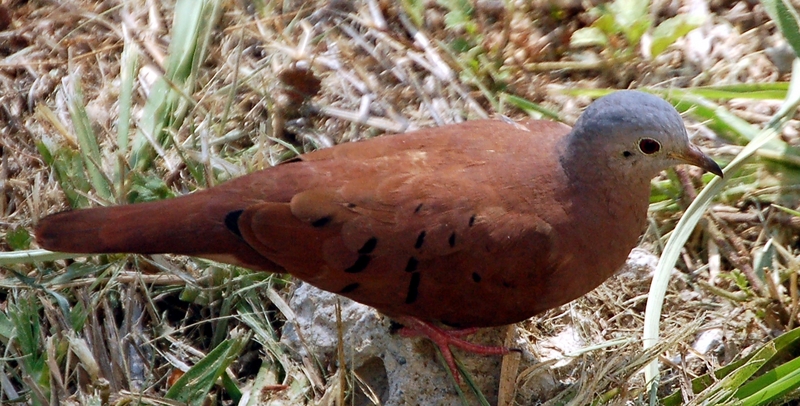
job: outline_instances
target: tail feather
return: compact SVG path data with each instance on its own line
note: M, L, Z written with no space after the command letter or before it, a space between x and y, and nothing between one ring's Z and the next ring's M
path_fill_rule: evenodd
M147 254L170 253L204 257L256 269L271 271L280 271L279 267L255 251L239 236L224 223L227 215L243 208L232 199L218 199L206 191L163 201L122 206L96 208L61 212L42 219L35 228L36 241L42 247L53 251L94 254L105 253L134 253Z

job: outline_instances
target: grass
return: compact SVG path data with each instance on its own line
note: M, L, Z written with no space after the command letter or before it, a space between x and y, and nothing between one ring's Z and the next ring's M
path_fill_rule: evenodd
M738 399L751 405L797 398L794 343L798 325L797 240L798 127L794 109L781 109L781 101L795 98L788 77L767 59L764 47L782 37L770 29L769 15L777 21L796 50L792 11L779 1L747 11L751 18L738 17L746 3L731 3L709 12L699 38L661 36L658 56L645 57L646 36L683 12L639 7L636 34L597 20L626 17L567 7L559 9L534 3L492 9L486 2L447 1L427 10L420 2L292 5L262 2L242 4L220 1L126 2L114 7L73 0L60 5L24 5L13 10L0 68L0 182L4 193L0 194L0 267L0 402L48 404L64 398L79 403L138 402L234 403L249 399L278 403L386 402L367 374L345 365L358 342L343 342L330 360L294 351L281 343L282 328L297 317L286 298L294 284L287 278L187 258L108 255L85 260L33 251L30 227L45 214L66 208L148 201L191 192L323 146L392 132L502 113L515 118L530 115L572 122L591 98L616 88L645 88L663 95L685 113L691 134L727 168L725 183L683 168L655 180L649 226L641 245L663 256L657 278L666 281L659 339L649 350L642 345L645 317L651 278L647 271L629 270L583 298L514 327L510 336L535 356L483 376L471 357L461 357L472 383L458 394L437 366L426 372L427 383L468 402L503 402L563 404L647 403L651 398L641 369L659 359L647 376L661 375L653 398L674 404ZM576 30L602 26L605 46L570 45ZM725 340L700 353L694 340L717 329ZM760 149L754 148L764 128L777 134ZM580 348L567 348L559 334L571 331ZM692 59L705 39L719 45ZM612 69L605 62L607 55L622 55ZM754 155L757 160L742 161L735 156Z

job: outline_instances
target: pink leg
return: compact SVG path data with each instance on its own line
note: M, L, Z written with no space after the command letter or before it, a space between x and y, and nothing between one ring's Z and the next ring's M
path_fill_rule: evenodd
M405 337L413 337L424 336L431 340L440 350L444 359L457 382L461 382L454 358L450 349L451 345L466 351L483 355L503 355L509 353L511 349L504 347L488 346L471 343L460 338L474 333L479 329L475 328L471 328L459 330L445 330L434 325L412 317L400 317L394 319L405 326L398 333Z

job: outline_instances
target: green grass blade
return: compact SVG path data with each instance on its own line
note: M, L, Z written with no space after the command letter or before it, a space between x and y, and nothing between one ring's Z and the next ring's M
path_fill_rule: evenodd
M8 324L14 327L8 341L10 345L6 348L16 348L9 353L17 357L23 372L30 377L30 384L36 385L35 391L44 394L49 391L49 371L46 361L46 356L40 349L39 338L42 333L40 324L30 322L39 319L39 315L42 310L42 304L34 297L19 296L15 303L9 305L3 315L8 317Z
M455 359L456 364L462 377L463 377L466 382L466 386L471 390L475 397L479 405L484 406L491 406L491 404L482 392L477 383L468 370L459 359Z
M538 104L521 97L506 93L500 93L500 98L501 102L510 104L524 111L529 114L533 112L539 113L541 116L556 120L559 120L559 114Z
M772 341L759 350L748 362L721 380L717 384L710 387L700 394L697 398L693 399L693 404L721 404L722 402L730 400L738 389L771 359L776 355L777 349Z
M800 17L793 5L786 1L782 0L762 0L761 2L768 14L775 23L794 51L796 56L800 56Z
M0 252L0 266L6 266L16 264L43 262L53 261L63 259L69 259L81 257L85 257L88 256L84 254L64 253L53 252L43 249L33 249L35 250L30 250L7 252Z
M140 169L148 167L152 161L155 149L169 144L171 132L178 130L183 122L190 106L194 103L190 96L194 90L198 70L208 51L208 44L219 15L219 0L180 0L176 5L172 36L164 76L155 83L147 100L137 134L132 145L131 166Z
M800 387L800 358L796 358L791 361L784 364L764 374L752 381L741 387L734 397L741 399L743 405L761 405L778 399L782 397L790 391Z
M698 96L709 99L724 100L728 100L736 98L755 100L781 100L785 98L788 88L788 82L776 82L772 83L748 83L718 86L708 86L686 89L686 91Z
M139 63L139 52L135 42L130 36L127 28L123 25L124 42L120 66L120 80L119 113L117 124L117 144L116 181L117 201L122 202L126 194L125 181L128 162L126 162L128 154L130 133L130 122L132 114L133 94L133 90Z
M111 200L113 196L110 183L101 169L102 159L96 136L92 128L85 106L83 92L80 79L77 74L72 74L70 78L71 90L68 94L68 108L80 149L80 151L88 177L96 194L106 200Z
M117 130L117 146L121 154L125 154L129 146L129 137L130 123L133 95L133 89L139 62L138 58L139 52L134 40L127 35L125 35L123 49L121 59L119 108L119 116Z
M800 328L796 328L765 344L755 352L749 356L692 381L692 386L695 393L703 391L697 398L693 399L693 404L715 404L725 401L732 401L736 404L759 405L768 404L782 397L787 393L800 387L800 358L795 358L772 369L745 384L744 382L752 376L757 374L759 370L781 360L794 353L800 339ZM681 404L682 394L678 392L664 399L661 404L668 406ZM716 376L716 380L710 378L711 373Z
M756 351L747 356L692 380L691 383L692 392L696 394L701 392L738 369L751 360L753 356L758 352ZM777 351L779 357L797 347L800 337L800 327L785 333L771 341L774 345ZM661 400L660 404L666 406L675 406L681 404L683 397L680 389ZM737 393L737 397L750 396L748 392Z
M166 394L166 398L175 400L193 405L203 405L207 395L220 377L240 353L250 336L246 335L226 340L209 353L176 381Z
M653 39L650 50L652 57L656 57L663 52L679 38L687 34L704 23L706 19L705 15L693 14L678 14L677 16L667 19L654 29L652 35Z
M462 405L469 405L470 403L461 387L453 375L452 372L445 361L440 349L434 345L436 352L437 360L439 363L446 371L453 388L455 391Z
M752 367L757 364L763 365L761 369L785 358L790 354L793 354L800 340L800 328L796 328L765 344L755 352L741 359L705 375L692 380L691 385L693 393L700 393L706 390L706 394L695 399L695 403L710 399L707 395L712 393L730 395L737 399L748 398L757 399L754 394L761 392L760 396L766 396L772 398L782 395L791 384L793 379L790 375L797 366L793 360L778 367L743 385L742 377L746 378L752 375ZM682 395L679 391L663 399L661 403L665 406L681 405ZM757 361L769 353L774 354L765 362ZM742 375L734 378L727 378L735 373ZM777 390L778 386L783 386L779 395Z
M708 127L720 134L733 136L732 141L742 144L752 141L759 133L759 129L717 104L707 99L700 97L690 90L674 89L662 91L657 92L669 100L675 105L676 109L682 113L689 112L693 115L703 119Z

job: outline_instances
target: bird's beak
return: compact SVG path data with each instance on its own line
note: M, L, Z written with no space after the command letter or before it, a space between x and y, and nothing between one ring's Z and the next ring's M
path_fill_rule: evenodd
M723 177L723 173L718 164L707 155L700 150L697 146L690 144L688 149L684 152L680 154L675 154L671 156L676 159L701 168L718 176Z

